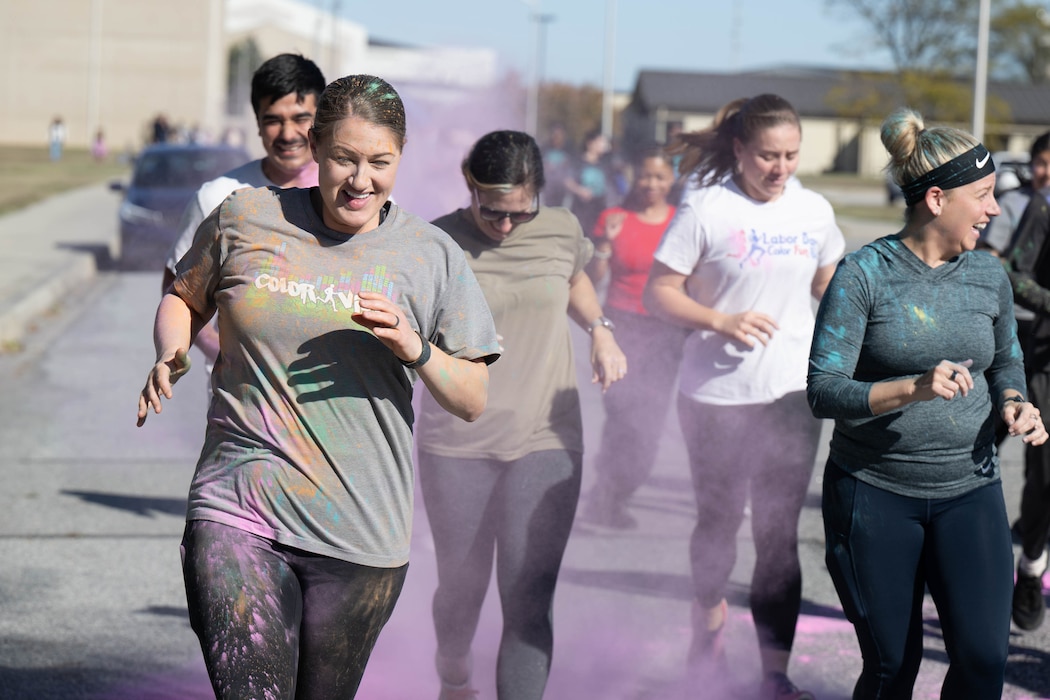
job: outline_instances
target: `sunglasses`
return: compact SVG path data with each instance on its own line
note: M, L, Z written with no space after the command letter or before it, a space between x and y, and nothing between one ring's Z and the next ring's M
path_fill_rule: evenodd
M520 224L527 223L535 219L539 213L539 206L538 195L534 198L533 203L534 209L530 211L522 211L514 212L498 210L487 207L481 205L475 189L472 193L478 208L479 215L482 220L490 222L499 222L506 218L513 224Z

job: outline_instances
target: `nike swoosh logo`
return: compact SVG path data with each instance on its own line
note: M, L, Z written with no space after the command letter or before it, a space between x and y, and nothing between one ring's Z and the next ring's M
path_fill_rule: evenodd
M980 159L976 160L976 167L981 170L987 163L990 157L991 153L986 153L985 159Z

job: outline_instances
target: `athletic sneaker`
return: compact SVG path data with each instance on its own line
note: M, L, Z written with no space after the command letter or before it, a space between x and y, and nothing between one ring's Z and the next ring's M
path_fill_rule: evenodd
M1012 609L1012 618L1017 627L1026 631L1031 631L1040 627L1045 617L1046 605L1042 590L1042 576L1028 576L1019 571L1013 592Z
M815 700L813 694L807 691L801 690L782 672L771 672L764 677L759 696L760 700Z
M470 688L468 683L462 686L454 687L442 684L438 700L477 700L479 693L476 689Z
M728 665L724 641L724 634L728 621L728 603L723 598L718 605L721 610L722 623L716 630L709 630L705 627L707 610L694 601L692 614L693 637L687 657L687 663L691 674L701 678L705 677L710 678L727 675Z
M637 521L627 510L625 503L615 500L608 494L606 489L595 487L590 494L582 511L581 517L583 521L598 526L622 530L630 530L637 528Z

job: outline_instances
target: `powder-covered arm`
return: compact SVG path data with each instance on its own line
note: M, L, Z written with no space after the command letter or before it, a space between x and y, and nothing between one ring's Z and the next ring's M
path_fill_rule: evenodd
M865 335L870 306L866 282L857 265L847 258L839 264L822 298L817 315L809 362L807 396L812 411L817 418L865 418L873 415L869 402L872 383L854 380L854 375Z

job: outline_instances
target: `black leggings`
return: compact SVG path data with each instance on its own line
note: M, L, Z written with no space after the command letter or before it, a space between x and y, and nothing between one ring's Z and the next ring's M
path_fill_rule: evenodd
M756 557L749 602L762 648L791 651L801 603L802 580L798 551L798 522L815 464L821 424L810 412L804 392L794 392L770 404L731 406L701 404L679 394L678 412L690 462L698 519L691 538L692 579L697 600L704 608L713 608L723 597L736 560L736 541L749 491L752 506L751 525Z
M192 520L187 523L182 544L184 574L191 625L199 639L215 695L222 700L345 700L355 696L369 657L380 632L390 616L403 585L408 565L389 569L364 566L287 547L232 527L208 521Z
M643 484L652 472L667 416L670 409L687 330L649 316L610 309L606 312L617 326L616 339L628 360L628 374L602 397L606 417L602 432L600 448L595 461L598 484L595 489L606 491L614 503L622 504Z
M1050 533L1050 447L1025 445L1025 479L1021 497L1019 530L1021 535L1023 553L1029 560L1038 560L1044 553ZM1050 372L1042 370L1029 374L1028 385L1030 400L1045 413L1050 413Z
M937 608L950 665L943 684L942 699L997 700L1001 697L1008 651L1012 592L1012 547L1001 483L997 481L957 497L941 499L908 498L861 482L829 461L824 474L823 497L827 565L845 613L855 628L863 658L863 668L852 695L855 700L910 699L923 654L922 602L927 586Z
M438 584L432 605L439 655L452 659L468 655L489 584L495 554L497 583L504 620L497 665L497 693L499 700L538 700L542 698L549 671L553 645L552 604L558 573L571 529L580 490L582 455L562 450L534 452L512 462L442 457L419 452L420 484L435 544Z

